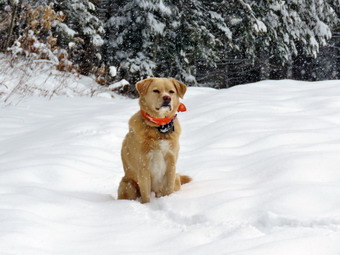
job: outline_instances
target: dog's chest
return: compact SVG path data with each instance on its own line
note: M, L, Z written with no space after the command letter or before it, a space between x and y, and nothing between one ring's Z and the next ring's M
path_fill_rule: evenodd
M166 155L170 150L170 146L169 142L165 140L161 140L159 143L159 149L154 150L150 151L149 155L150 165L150 171L152 183L152 189L155 190L163 181L166 170Z

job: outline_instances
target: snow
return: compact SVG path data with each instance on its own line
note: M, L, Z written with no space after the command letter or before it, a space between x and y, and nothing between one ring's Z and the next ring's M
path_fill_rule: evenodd
M330 29L329 26L328 26L323 22L321 20L317 20L317 24L316 26L318 30L318 34L319 34L323 37L327 38L327 39L331 38L332 34Z
M69 42L68 45L69 48L71 49L76 47L76 44L73 42Z
M166 26L167 25L163 23L158 21L152 13L148 13L147 16L147 21L150 26L155 33L160 34L162 35Z
M60 26L63 31L69 36L73 38L77 33L77 32L72 29L65 24L64 23L60 23Z
M117 68L114 66L110 66L109 68L109 72L112 77L115 77L117 74Z
M14 61L4 54L0 54L0 64L1 68L0 77L0 109L2 104L16 104L22 100L33 95L51 98L54 96L60 96L77 97L81 96L92 97L90 96L111 97L115 96L110 91L110 89L98 85L93 78L88 77L65 72L60 72L56 70L55 63L49 60L33 60L26 59L25 62L22 58L18 57Z
M182 125L181 148L177 168L180 173L191 176L194 181L183 186L179 192L163 198L153 198L150 204L117 200L117 188L123 173L120 157L121 143L128 129L127 122L131 115L138 110L138 101L117 96L113 99L102 98L54 96L50 100L40 97L32 96L14 105L1 105L0 120L0 254L48 255L53 254L73 255L80 254L207 254L284 255L288 254L311 255L337 255L340 249L340 138L340 81L308 82L284 80L280 81L266 81L220 90L208 88L189 88L183 101L189 110L178 115Z
M129 82L127 80L123 79L122 80L114 83L108 86L108 88L112 90L120 88L126 86L124 85L129 85Z
M88 6L91 11L95 11L96 9L95 5L92 3L90 2L89 1Z
M261 21L257 19L255 19L255 23L253 25L256 32L262 32L266 33L267 32L267 28L265 24Z
M104 40L102 39L100 35L97 34L92 37L92 41L93 45L99 47L103 45L104 44Z
M147 1L141 0L143 1L136 1L136 4L143 9L147 10L151 10L156 11L164 15L171 15L172 13L172 11L170 7L165 5L163 1L163 0L153 2L151 1Z

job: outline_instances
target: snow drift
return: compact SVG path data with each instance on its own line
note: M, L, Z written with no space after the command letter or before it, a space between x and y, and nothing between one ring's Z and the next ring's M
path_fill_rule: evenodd
M120 146L127 129L127 120L138 108L137 100L121 98L54 97L49 101L43 98L31 97L14 106L1 107L0 117L0 254L32 255L119 254L260 254L336 255L340 250L340 117L340 81L310 82L284 81L267 81L221 90L202 88L189 88L184 101L189 111L178 114L182 125L181 148L178 165L178 172L193 177L193 182L184 185L180 191L167 197L152 199L151 203L143 205L135 201L116 201L118 184L123 173L120 157Z

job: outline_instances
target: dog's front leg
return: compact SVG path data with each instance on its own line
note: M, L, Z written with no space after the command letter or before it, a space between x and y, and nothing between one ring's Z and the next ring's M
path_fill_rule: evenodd
M141 197L141 201L142 203L146 203L150 202L151 188L151 178L150 171L147 164L143 165L140 171L139 172L138 180L138 184L140 191Z
M163 195L169 195L174 192L175 183L176 175L176 159L174 154L172 153L167 153L166 158L166 163L167 167L165 175L165 181L163 191Z

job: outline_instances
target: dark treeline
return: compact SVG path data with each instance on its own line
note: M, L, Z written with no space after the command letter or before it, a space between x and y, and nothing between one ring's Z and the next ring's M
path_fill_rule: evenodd
M177 0L54 0L0 0L0 48L14 55L22 55L47 59L55 63L58 69L96 76L99 83L109 84L116 80L125 79L132 84L138 80L151 76L173 77L182 80L188 84L221 88L267 79L288 79L309 80L340 79L339 68L340 35L339 16L340 11L339 0L296 0L292 1L272 0L234 0L230 1L190 0L183 1Z

